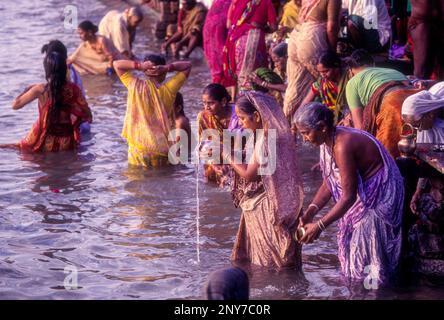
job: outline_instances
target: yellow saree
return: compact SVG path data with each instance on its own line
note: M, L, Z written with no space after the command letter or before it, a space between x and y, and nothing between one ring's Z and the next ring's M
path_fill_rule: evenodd
M127 72L120 77L121 81L128 89L128 93L127 108L122 131L122 136L128 143L128 163L131 165L147 167L154 167L168 164L168 154L169 148L172 142L168 141L168 135L170 130L174 129L174 120L173 105L175 97L181 86L185 83L186 77L184 73L178 73L163 85L157 86L153 81L138 78Z

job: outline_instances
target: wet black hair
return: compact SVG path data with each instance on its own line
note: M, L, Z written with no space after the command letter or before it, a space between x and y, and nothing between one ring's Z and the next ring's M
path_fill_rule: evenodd
M225 98L227 102L231 101L231 97L225 87L219 84L215 83L211 83L204 88L203 93L208 95L212 98L220 102Z
M375 63L373 58L368 51L367 51L363 49L358 49L353 52L346 60L348 67L353 68L357 68L365 66L371 66Z
M92 21L86 20L82 22L78 25L78 29L79 28L87 32L90 31L94 34L98 32L98 27L91 22Z
M185 116L184 109L184 104L183 95L179 92L178 92L175 99L174 104L174 111L176 116L178 115Z
M342 63L340 57L333 51L326 51L321 54L321 55L318 60L318 64L320 64L326 68L340 68Z
M49 97L52 101L52 106L50 110L50 122L56 122L58 118L62 104L61 92L66 82L67 69L66 60L62 55L54 51L46 55L44 62L45 77L47 82L47 87L49 90Z
M254 112L258 111L257 110L253 103L245 96L242 96L237 100L236 105L237 108L244 113L250 116L253 116Z
M154 54L150 54L146 56L145 56L144 60L145 62L147 61L151 62L155 65L166 65L166 60L163 56Z
M41 53L47 55L53 52L57 52L59 54L66 60L67 58L67 50L66 46L60 41L58 40L51 40L50 42L42 46L41 51Z

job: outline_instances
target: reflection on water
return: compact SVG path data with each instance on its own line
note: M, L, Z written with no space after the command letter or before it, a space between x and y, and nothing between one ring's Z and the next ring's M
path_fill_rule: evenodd
M230 265L229 259L241 212L233 207L229 193L207 185L200 176L196 187L196 171L194 165L173 167L149 171L128 167L126 145L120 135L125 108L126 90L114 77L88 76L83 80L94 117L91 133L85 135L78 152L41 155L28 155L9 150L0 150L0 298L77 299L142 299L197 298L202 296L202 287L209 272ZM0 125L2 129L0 143L16 142L25 135L37 117L36 102L15 113L10 108L11 100L27 85L44 79L40 49L43 43L56 37L65 42L71 52L79 42L75 30L64 30L61 15L65 4L75 4L79 10L79 21L86 18L98 23L106 8L122 8L121 1L17 1L0 1L0 17L3 23L0 35L0 68L5 74L0 79ZM364 290L362 284L349 284L339 276L334 226L323 234L318 242L303 248L304 274L289 270L277 272L250 266L252 298L269 299L302 299L333 298L337 299L414 298L444 297L443 290L431 283L409 288L374 291ZM187 115L194 120L198 111L201 91L210 78L205 62L195 58L191 79L182 90ZM299 150L307 202L320 184L320 175L309 170L319 157L316 149L303 145ZM140 55L148 51L156 51L159 46L153 39L151 26L155 21L155 14L143 21L143 28L137 38L136 52ZM78 285L77 290L65 290L64 281L71 269L77 271ZM197 246L196 211L196 190L199 196L199 246ZM6 59L15 51L14 60Z

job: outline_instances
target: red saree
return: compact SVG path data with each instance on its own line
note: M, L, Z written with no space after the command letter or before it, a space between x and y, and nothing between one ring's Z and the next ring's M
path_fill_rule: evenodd
M64 118L71 119L71 122L64 122L50 123L49 118L50 111L53 106L52 100L46 97L44 104L39 101L39 117L28 134L19 144L20 149L30 152L40 152L45 151L52 152L68 150L74 149L80 142L80 132L79 127L82 122L86 121L91 122L92 118L91 111L78 86L68 81L63 88L62 97L62 107L59 118Z

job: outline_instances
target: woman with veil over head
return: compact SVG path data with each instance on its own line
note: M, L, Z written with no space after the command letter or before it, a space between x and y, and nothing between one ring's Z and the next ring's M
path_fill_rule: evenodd
M301 267L300 245L293 239L292 235L303 201L302 182L300 178L296 156L296 145L287 121L282 110L273 97L261 92L248 92L237 101L235 110L244 131L251 133L242 153L247 153L246 161L239 161L238 156L229 152L223 154L224 162L230 164L234 172L234 180L232 192L234 205L242 209L241 220L231 258L234 262L249 262L253 264L268 267L279 268L286 267L297 268ZM248 155L248 145L252 152Z

